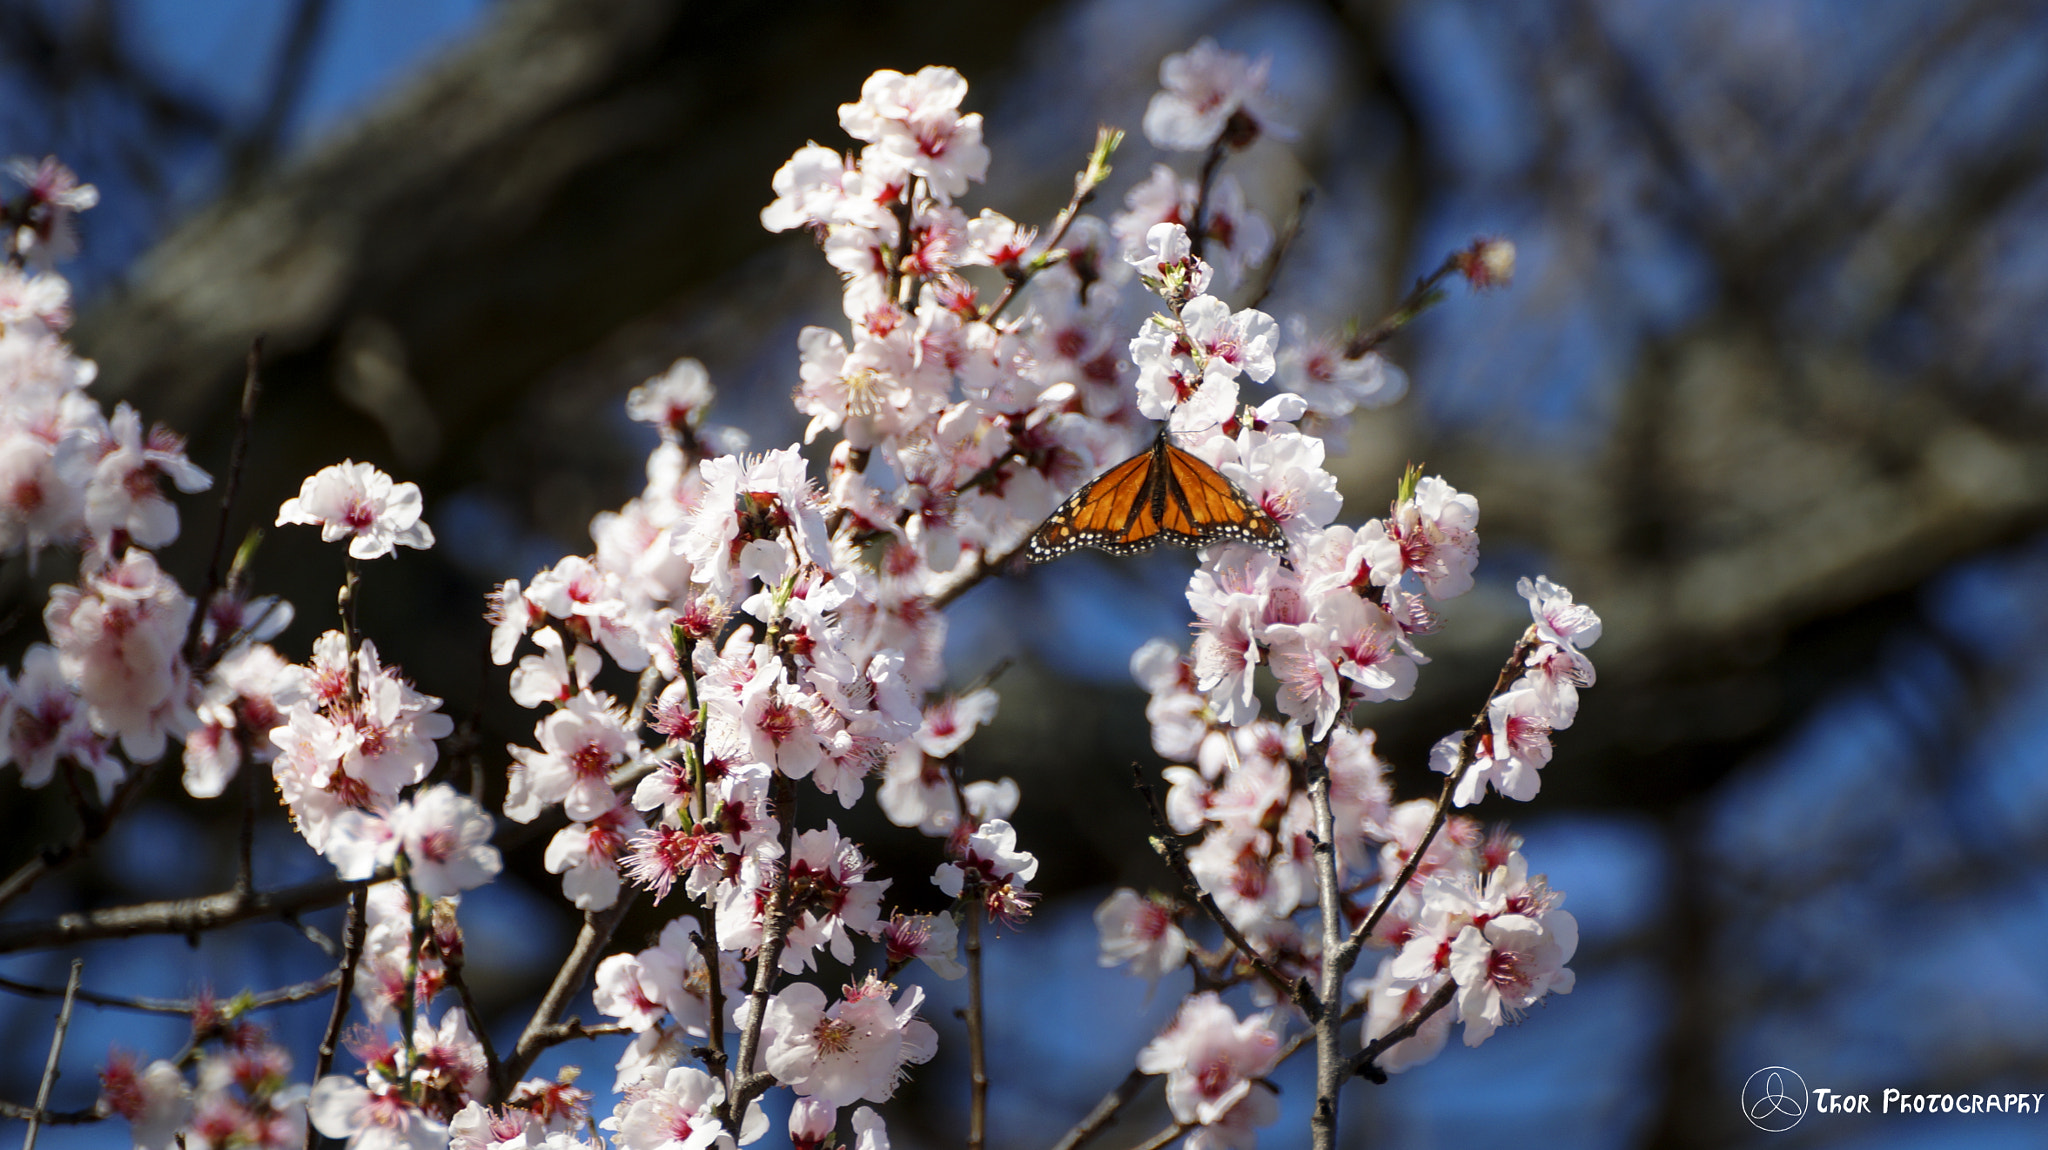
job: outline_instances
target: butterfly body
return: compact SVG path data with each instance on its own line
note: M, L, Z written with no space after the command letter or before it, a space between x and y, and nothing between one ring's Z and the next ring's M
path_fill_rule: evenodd
M1241 541L1284 554L1288 541L1272 518L1218 471L1198 457L1169 443L1164 428L1148 449L1110 468L1072 495L1033 534L1025 550L1030 562L1047 562L1086 545L1116 555L1142 554L1162 542L1197 548L1221 541Z

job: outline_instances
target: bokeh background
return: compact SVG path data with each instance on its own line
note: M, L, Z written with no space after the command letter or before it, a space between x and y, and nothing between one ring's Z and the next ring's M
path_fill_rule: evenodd
M1328 326L1376 319L1416 276L1477 234L1512 238L1521 256L1511 289L1455 297L1389 345L1414 384L1404 403L1361 419L1339 464L1351 523L1380 511L1403 463L1419 460L1482 502L1480 590L1453 605L1416 697L1366 712L1407 796L1431 792L1425 748L1470 715L1522 621L1515 577L1547 572L1604 615L1599 677L1532 806L1488 803L1482 816L1510 820L1583 925L1578 988L1486 1044L1346 1097L1347 1146L1727 1146L1755 1139L1737 1105L1744 1079L1773 1063L1843 1093L2048 1091L2048 356L2048 10L2024 0L1039 0L999 5L502 0L6 0L0 3L0 152L60 155L103 193L84 225L77 346L101 365L95 392L190 434L197 462L222 475L243 353L260 331L270 354L237 530L267 522L305 474L349 456L420 483L441 546L371 572L365 629L465 726L450 758L493 773L532 731L483 655L486 588L588 548L589 517L636 492L649 436L622 416L624 391L682 354L703 359L722 391L716 415L769 446L793 441L797 329L837 321L836 281L805 239L758 228L771 172L806 139L843 147L835 115L871 70L948 63L967 75L996 158L967 204L1041 222L1057 210L1099 120L1135 129L1163 57L1202 36L1265 55L1299 135L1232 161L1256 203L1278 222L1306 186L1316 196L1266 309ZM1041 857L1042 913L991 951L995 1147L1046 1146L1114 1082L1180 994L1096 970L1090 910L1115 885L1162 885L1128 767L1155 764L1126 659L1149 636L1185 634L1185 552L1114 562L1090 554L983 586L955 609L948 660L963 683L1001 666L1002 718L967 748L969 776L1017 778L1025 843ZM230 886L238 805L185 800L167 779L95 856L9 909L8 922ZM88 989L168 997L280 986L318 974L325 956L275 922L193 940L152 938L84 947ZM473 981L507 1044L575 930L532 845L464 906ZM1770 1146L2039 1146L2048 1117L1811 1117ZM966 1095L954 986L935 984L929 1011L945 1042L890 1112L897 1147L956 1144ZM274 532L256 559L256 582L300 607L281 649L301 657L330 615L338 558L305 532ZM54 1106L86 1106L110 1043L162 1055L183 1039L177 1020L80 1007ZM32 1101L55 1003L0 993L0 1098ZM33 793L0 776L0 864L9 870L74 825L58 787ZM38 604L65 564L0 569L7 660L40 634ZM867 812L842 822L897 874L929 873L931 845ZM260 885L316 877L320 864L273 820L257 836ZM1303 1146L1310 1079L1295 1065L1278 1077L1287 1116L1260 1144ZM61 985L69 952L0 953L0 977ZM213 530L204 498L169 560L195 586ZM311 1061L325 1001L265 1015ZM1099 211L1162 160L1134 131ZM617 1042L559 1048L541 1069L576 1060L607 1084ZM44 1131L45 1146L122 1145L118 1125ZM1102 1145L1131 1145L1161 1121L1155 1092ZM637 947L662 917L643 908L619 938Z

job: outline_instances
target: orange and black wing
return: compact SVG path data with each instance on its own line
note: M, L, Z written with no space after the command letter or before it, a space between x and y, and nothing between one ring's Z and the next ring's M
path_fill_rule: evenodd
M1087 545L1117 555L1142 553L1163 541L1195 548L1226 540L1246 542L1285 554L1286 539L1274 521L1215 469L1197 457L1166 442L1163 435L1150 448L1110 469L1074 494L1033 533L1025 552L1031 562L1045 562Z
M1075 492L1034 532L1026 547L1026 558L1033 563L1049 561L1086 545L1117 554L1132 554L1153 547L1157 530L1154 489L1163 478L1157 449L1148 449L1113 467Z
M1205 546L1220 541L1246 542L1284 555L1288 544L1277 522L1218 471L1193 454L1168 444L1160 446L1168 485L1160 526L1162 532L1189 546Z

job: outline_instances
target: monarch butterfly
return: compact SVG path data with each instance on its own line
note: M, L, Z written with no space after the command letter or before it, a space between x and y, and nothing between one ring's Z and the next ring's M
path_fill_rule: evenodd
M1191 453L1170 444L1164 425L1150 448L1114 466L1075 492L1033 533L1025 549L1031 563L1050 561L1085 545L1119 556L1146 552L1162 541L1198 548L1224 539L1247 542L1284 554L1288 543L1275 521L1213 467Z

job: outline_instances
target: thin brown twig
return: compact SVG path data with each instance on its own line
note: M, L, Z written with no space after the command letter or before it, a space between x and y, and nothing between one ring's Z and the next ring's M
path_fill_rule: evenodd
M442 961L449 985L456 990L460 1002L469 1019L471 1030L480 1044L486 1062L486 1082L496 1083L501 1077L501 1061L489 1034L485 1017L479 1009L464 976L464 958L450 955L440 944L440 936L429 926L428 938Z
M1440 288L1442 282L1459 269L1458 253L1454 252L1433 272L1419 280L1407 296L1375 327L1352 338L1344 347L1344 359L1357 359L1375 349L1425 311L1443 298Z
M1274 289L1278 273L1298 236L1306 213L1314 198L1313 188L1304 187L1298 195L1296 204L1281 232L1272 254L1264 263L1257 289L1244 306L1248 308L1259 308Z
M36 1120L47 1126L88 1124L105 1120L110 1116L97 1106L73 1111L48 1111L7 1101L0 1100L0 1118L19 1120Z
M966 893L966 936L964 943L969 982L966 1024L968 1032L970 1064L970 1119L967 1143L968 1150L981 1150L985 1143L985 1129L989 1083L986 1059L980 930L982 901L978 884Z
M248 756L237 744L238 773L241 777L241 808L237 842L237 872L234 890L238 897L247 898L254 894L253 845L257 805L256 775Z
M774 1082L773 1074L754 1070L767 1003L779 974L779 963L790 926L788 860L793 857L795 833L795 788L793 780L778 773L773 780L773 804L782 820L783 865L778 867L776 881L763 914L763 942L757 954L754 983L749 995L747 1020L742 1030L738 1064L735 1068L735 1086L726 1103L726 1119L730 1128L735 1128L747 1105L767 1090Z
M566 1042L620 1034L633 1033L632 1028L624 1023L585 1024L576 1016L563 1021L547 1025L534 1033L538 1049L543 1049Z
M245 897L232 890L212 895L61 914L51 919L0 923L0 953L68 945L84 941L149 934L195 935L246 921L274 917L289 919L306 911L331 906L346 899L358 883L330 877ZM390 869L386 866L365 882L373 883L390 878Z
M57 1079L62 1050L82 974L83 959L74 959L71 964L66 990L56 1023L44 1072L39 1086L35 1104L35 1115L29 1119L22 1150L34 1150L43 1112L47 1109L51 1092Z
M1395 1045L1415 1035L1426 1021L1448 1005L1457 990L1457 984L1448 978L1416 1012L1399 1025L1365 1046L1344 1064L1345 1077L1360 1076L1376 1084L1384 1084L1387 1080L1387 1074L1376 1066L1376 1059Z
M1230 148L1224 137L1220 137L1211 144L1200 171L1196 206L1189 229L1190 235L1190 255L1200 259L1205 249L1207 236L1209 203L1215 175Z
M337 979L335 1001L317 1053L313 1079L317 1083L331 1068L352 995L355 969L361 955L367 928L367 885L361 885L351 892L341 960L336 972ZM309 1124L306 1143L309 1150L316 1144L317 1133Z
M1095 193L1111 172L1106 161L1121 142L1122 132L1104 125L1099 127L1088 167L1075 176L1073 193L1068 203L1055 218L1040 261L1007 275L1002 295L980 316L983 322L992 323L1025 285L1041 271L1058 261L1050 258L1083 207L1093 199Z
M725 1016L724 991L720 974L720 953L717 940L716 909L711 893L706 893L704 926L691 931L691 938L705 964L709 1013L707 1028L706 1064L713 1076L730 1086L728 1057L725 1049L724 1020Z
M1185 850L1141 769L1133 764L1134 784L1146 802L1157 831L1150 839L1155 850L1180 879L1188 894L1211 920L1215 922L1240 955L1283 998L1297 1006L1311 1021L1321 1015L1322 1007L1318 993L1303 980L1289 980L1256 949L1222 910L1210 893L1202 887L1187 860Z
M139 1012L191 1016L202 1004L200 999L166 999L109 995L80 989L76 994L78 1000L94 1006ZM339 971L330 971L316 979L250 996L245 1013L317 997L334 988L339 979ZM26 983L0 976L0 990L27 996L59 997L66 993L65 989Z
M215 599L226 590L227 573L224 569L230 521L244 467L260 385L260 370L264 336L259 334L252 340L247 356L245 378L220 506L204 592L198 597L199 610L194 613L184 644L187 662L197 662L200 654L198 648L204 625Z
M1090 1111L1055 1144L1052 1150L1077 1150L1116 1122L1120 1112L1147 1084L1153 1077L1133 1068L1118 1086L1109 1091Z
M1132 1150L1161 1150L1193 1128L1194 1124L1175 1122L1162 1129L1152 1137L1132 1148Z
M1526 632L1512 650L1495 683L1463 736L1458 763L1446 778L1437 800L1431 822L1395 878L1383 891L1372 910L1352 932L1339 951L1343 969L1348 971L1369 936L1413 877L1434 838L1446 821L1455 789L1474 759L1479 738L1489 724L1489 709L1492 702L1520 670L1533 643L1533 633Z
M587 913L577 940L509 1057L500 1065L501 1077L494 1083L493 1100L501 1102L543 1049L552 1044L549 1034L596 967L602 952L637 898L639 888L627 887L622 889L615 905L603 911Z

